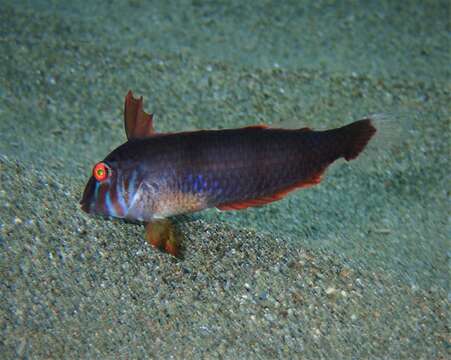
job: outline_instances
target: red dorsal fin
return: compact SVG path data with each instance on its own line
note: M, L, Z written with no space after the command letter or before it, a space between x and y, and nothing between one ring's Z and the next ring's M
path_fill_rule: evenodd
M125 98L124 115L124 123L126 134L128 139L138 138L142 138L152 136L155 132L153 125L153 114L149 114L143 111L143 97L138 98L134 98L131 90L130 90Z
M243 129L266 129L271 128L267 125L263 124L254 124L256 125L251 125L243 127ZM298 129L298 131L304 132L313 131L310 128L306 127Z
M280 190L272 195L260 198L228 203L222 204L216 207L221 211L232 210L240 210L245 209L251 207L257 207L262 206L269 203L280 200L285 197L289 193L297 189L311 187L321 182L321 176L325 169L325 168L320 171L312 175L312 176L284 189Z
M264 124L254 124L256 125L251 125L243 127L245 129L266 129L270 127Z

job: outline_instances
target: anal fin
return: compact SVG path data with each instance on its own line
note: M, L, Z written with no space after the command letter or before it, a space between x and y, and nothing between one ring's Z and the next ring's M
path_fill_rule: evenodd
M322 178L322 175L325 169L325 168L314 174L308 178L298 182L292 185L277 191L273 194L266 196L258 198L221 204L216 207L221 211L234 210L240 210L245 209L251 207L259 207L267 204L273 202L278 201L282 199L289 193L298 189L311 187L320 183Z

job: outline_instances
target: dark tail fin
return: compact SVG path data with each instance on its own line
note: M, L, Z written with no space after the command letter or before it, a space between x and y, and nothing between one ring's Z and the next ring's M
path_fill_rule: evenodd
M348 161L356 158L366 146L377 130L373 125L371 118L364 118L366 119L359 120L338 129L342 137L345 147L342 156Z

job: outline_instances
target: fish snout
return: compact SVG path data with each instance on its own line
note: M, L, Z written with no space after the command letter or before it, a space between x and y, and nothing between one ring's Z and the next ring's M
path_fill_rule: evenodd
M86 186L83 193L82 198L80 201L81 208L84 212L89 213L91 212L91 205L94 200L94 196L96 180L92 177L91 177L86 185Z

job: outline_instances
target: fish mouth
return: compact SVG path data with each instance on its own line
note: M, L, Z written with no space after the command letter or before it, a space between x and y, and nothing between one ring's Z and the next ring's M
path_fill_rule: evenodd
M86 185L86 186L83 193L82 198L79 203L80 203L81 207L82 210L87 213L91 213L91 209L92 199L94 191L95 185L95 178L91 177Z
M89 213L90 213L90 206L85 202L84 202L81 200L80 202L81 208L84 212Z

